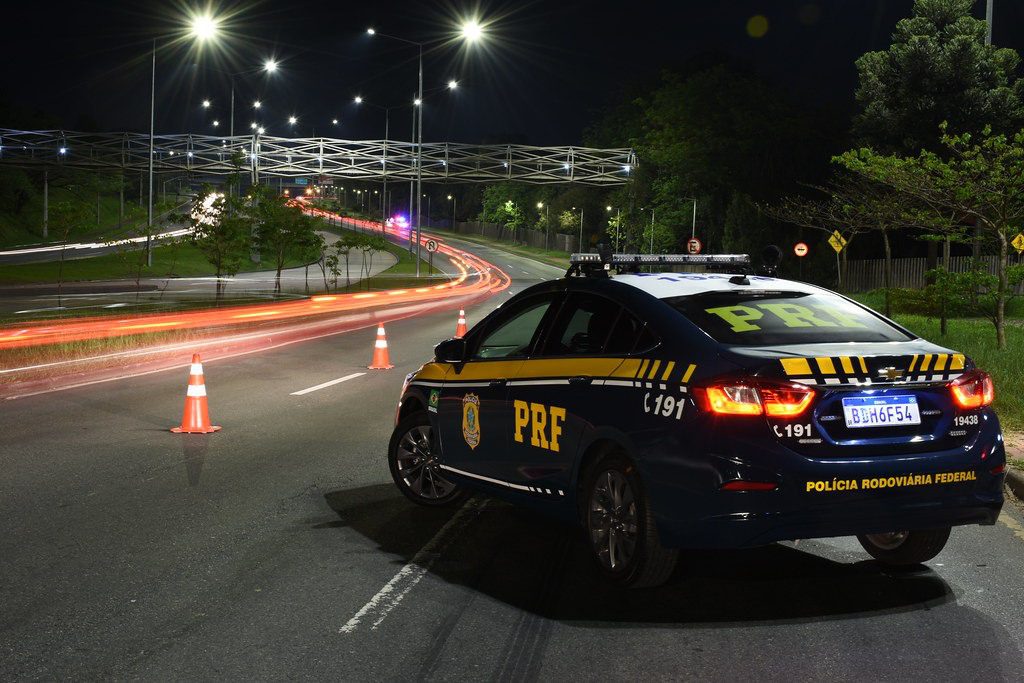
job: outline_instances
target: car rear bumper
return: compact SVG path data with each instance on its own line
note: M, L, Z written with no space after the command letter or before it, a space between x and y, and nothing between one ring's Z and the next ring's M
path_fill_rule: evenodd
M854 503L838 502L825 506L793 510L739 510L700 519L691 525L662 524L662 541L670 547L695 547L736 548L758 546L778 541L830 537L965 525L990 525L995 523L1003 503L1001 482L990 492L927 500L865 500ZM768 496L770 492L740 495Z
M951 450L925 453L822 459L807 458L780 446L758 443L739 437L719 439L711 451L682 458L667 455L646 461L642 467L662 543L668 547L691 548L737 548L755 546L779 541L994 523L1003 505L1005 453L997 423L993 420L972 442ZM730 481L774 482L776 490L732 491L721 488Z

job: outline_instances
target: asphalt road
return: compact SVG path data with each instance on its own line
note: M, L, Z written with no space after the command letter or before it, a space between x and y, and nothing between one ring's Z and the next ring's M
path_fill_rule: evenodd
M0 577L0 678L307 679L355 680L466 679L834 679L988 680L1018 678L1024 669L1024 521L1010 508L996 527L955 529L948 548L922 572L884 573L850 538L785 544L739 552L689 552L668 586L642 591L618 591L602 583L575 531L496 501L476 497L458 510L426 511L405 501L391 484L384 457L402 378L429 357L431 345L454 331L453 313L396 321L387 327L393 371L367 371L375 330L369 329L205 364L212 417L224 430L209 436L180 436L166 431L180 419L187 369L177 370L5 402L0 410ZM499 251L473 247L516 278L516 289L558 271ZM509 294L504 293L468 312L471 324ZM301 396L292 393L361 371L367 373Z

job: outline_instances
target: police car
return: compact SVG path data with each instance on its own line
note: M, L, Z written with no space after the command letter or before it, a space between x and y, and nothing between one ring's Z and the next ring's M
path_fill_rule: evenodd
M621 255L577 254L566 278L531 286L496 309L461 338L438 344L434 359L406 378L389 447L389 466L399 490L414 502L430 506L454 504L475 490L519 503L581 526L599 567L610 579L623 585L652 586L668 579L680 548L743 548L785 540L854 535L870 555L887 565L912 565L932 559L943 549L953 525L994 524L1001 507L1005 457L991 378L962 353L933 344L854 301L821 287L751 273L748 256ZM641 272L664 264L701 265L721 273Z

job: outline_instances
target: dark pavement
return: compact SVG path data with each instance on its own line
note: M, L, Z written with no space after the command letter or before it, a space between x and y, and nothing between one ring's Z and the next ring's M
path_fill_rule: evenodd
M656 679L992 680L1018 678L1024 669L1024 521L1010 505L997 526L956 528L946 550L922 572L883 572L850 538L786 543L743 552L687 552L671 583L655 590L621 591L602 583L575 531L497 501L476 497L457 510L426 510L409 504L391 484L384 456L397 398L404 375L429 358L432 345L453 333L456 315L447 313L398 321L386 327L394 370L368 372L374 328L205 364L212 418L224 431L207 436L170 434L166 429L179 422L188 370L184 369L14 400L0 404L0 577L0 678L255 679ZM503 252L466 246L509 271L516 289L559 271ZM291 393L360 371L367 374L298 397ZM509 295L507 291L468 312L471 324Z

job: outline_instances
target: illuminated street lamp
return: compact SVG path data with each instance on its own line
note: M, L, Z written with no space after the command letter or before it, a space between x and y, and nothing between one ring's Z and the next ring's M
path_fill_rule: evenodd
M278 63L273 59L268 59L264 62L263 69L268 73L274 73L278 67Z
M422 188L423 134L423 110L421 106L423 99L423 50L425 43L387 34L379 34L374 28L368 27L367 34L371 36L380 36L418 47L418 88L415 100L414 121L418 120L415 126L417 147L416 162L416 218L415 229L416 251L416 276L420 277L421 234L422 204L421 200ZM462 23L461 32L463 39L470 43L475 42L482 37L482 28L476 19Z
M448 81L447 86L450 90L454 90L458 87L458 83L456 80L452 79Z
M151 61L151 97L148 171L149 179L148 205L147 212L147 231L146 246L147 264L152 267L152 238L153 214L155 135L155 94L156 72L157 40L155 36L152 40ZM189 22L189 35L198 42L204 42L214 39L218 32L219 21L208 14L194 15Z
M256 109L260 109L262 105L261 101L257 100L253 102L253 108Z
M332 125L337 125L339 124L339 120L336 118L332 119Z
M293 115L294 116L290 116L288 120L289 124L293 126L297 124L298 120L297 117Z
M215 128L219 126L219 120L214 119L212 122L212 126Z
M483 34L483 30L477 20L471 20L466 22L462 25L461 32L462 37L469 43L474 43L481 39Z
M205 99L202 103L203 108L207 109L211 106L211 102L209 99Z

